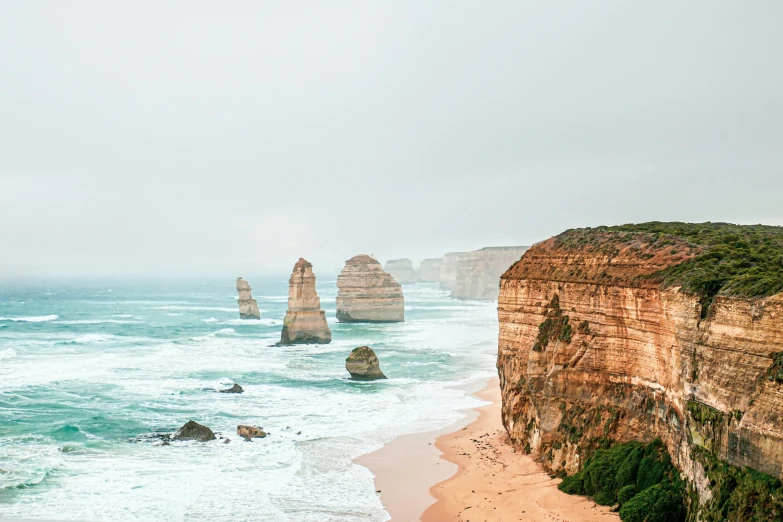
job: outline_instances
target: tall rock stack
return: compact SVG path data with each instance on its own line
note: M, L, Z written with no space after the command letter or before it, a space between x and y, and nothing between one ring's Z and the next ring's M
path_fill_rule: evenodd
M404 258L406 259L396 259L387 261L384 267L385 271L389 273L398 284L408 284L417 282L418 278L417 274L413 267L413 263L410 259Z
M251 288L248 282L239 277L236 282L236 287L238 294L238 302L240 319L260 319L260 312L256 300L252 298L251 292Z
M418 281L431 283L440 282L440 273L443 260L440 258L431 258L429 259L425 259L421 261L418 272Z
M445 290L453 290L456 285L458 259L462 252L451 252L445 254L442 259L440 270L440 289Z
M331 333L326 320L325 313L321 308L315 285L316 279L312 269L312 264L301 257L294 266L293 272L289 280L289 289L288 310L285 317L279 345L306 344L328 344L331 340Z
M463 253L458 256L456 278L452 293L453 297L461 299L490 300L497 300L499 291L500 277L508 268L519 260L529 247L523 246L511 246L509 247L487 247L479 250Z
M337 299L337 319L341 322L404 322L404 300L401 287L390 274L384 271L378 261L367 255L362 254L347 260L345 266L337 279L338 294Z

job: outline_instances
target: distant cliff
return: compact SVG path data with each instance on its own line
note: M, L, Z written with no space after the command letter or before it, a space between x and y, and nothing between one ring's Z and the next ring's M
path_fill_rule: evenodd
M443 260L440 258L430 258L422 260L417 273L419 282L440 282L440 273Z
M496 300L498 296L500 277L510 266L520 259L528 247L522 246L514 246L510 247L487 247L476 251L461 253L457 256L456 273L452 292L452 296L461 299Z
M412 261L406 258L401 259L396 259L387 261L384 266L384 270L392 276L397 283L404 284L416 283L418 279L417 273L414 269Z
M458 262L459 256L463 253L459 252L452 252L444 254L440 269L440 289L445 290L454 290L456 283Z
M762 520L783 515L783 489L774 478L783 478L783 293L783 230L779 227L744 227L720 224L653 223L568 231L533 247L501 277L498 307L499 328L498 365L503 401L502 420L514 444L538 456L549 470L573 475L597 449L617 441L661 439L697 496L690 504L691 513L703 512L706 520ZM742 470L743 465L768 475L769 479ZM756 510L761 518L747 518L742 510Z

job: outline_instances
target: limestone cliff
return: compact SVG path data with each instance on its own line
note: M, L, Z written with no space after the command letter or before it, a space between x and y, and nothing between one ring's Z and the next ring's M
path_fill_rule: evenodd
M460 254L457 258L457 267L454 286L452 292L452 296L459 299L496 300L498 296L500 277L512 264L519 260L528 247L522 246L512 247L488 247L473 251Z
M289 291L288 306L281 335L280 345L303 344L326 344L331 342L331 333L326 320L325 313L321 308L315 285L316 279L312 269L312 264L301 257L295 265L289 281Z
M456 285L458 258L463 253L459 252L450 252L443 255L440 271L440 289L445 290L453 290Z
M440 282L440 273L442 262L442 258L429 258L421 261L418 271L418 281L422 282L433 283Z
M726 248L740 249L747 239L730 231L714 244L700 243L706 229L681 228L691 237L644 232L668 228L628 226L611 229L604 228L570 231L536 245L501 276L498 309L499 326L498 367L503 399L502 420L514 444L540 457L546 468L571 474L579 469L591 452L606 439L619 441L663 439L679 471L694 485L702 504L712 497L703 456L707 454L737 466L745 466L783 479L783 295L740 295L758 293L761 283L768 290L781 282L773 275L748 284L753 264L777 239L763 236L747 249L747 267L741 254L720 253Z
M413 267L413 262L409 259L405 258L405 259L388 260L384 266L384 270L390 274L398 284L408 284L417 282L418 276Z
M401 286L386 272L382 268L378 261L367 255L357 255L347 261L341 273L337 279L338 295L336 300L337 310L337 319L341 322L404 322L404 300Z
M240 319L260 319L260 312L256 300L252 298L251 292L251 288L248 282L240 277L236 279L236 287L238 294L238 302Z

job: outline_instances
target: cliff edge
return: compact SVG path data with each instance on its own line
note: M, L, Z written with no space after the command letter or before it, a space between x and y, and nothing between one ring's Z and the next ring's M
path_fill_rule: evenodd
M697 494L688 509L693 513L710 511L729 518L727 501L716 488L728 488L720 477L731 471L724 463L739 467L731 473L741 474L744 466L768 475L773 489L783 475L783 293L783 227L743 226L724 224L647 223L638 225L571 230L534 246L501 276L498 306L499 336L497 364L503 400L502 420L514 444L539 458L549 471L571 475L580 470L597 449L619 442L663 440L674 464ZM783 502L771 494L754 502L778 516Z

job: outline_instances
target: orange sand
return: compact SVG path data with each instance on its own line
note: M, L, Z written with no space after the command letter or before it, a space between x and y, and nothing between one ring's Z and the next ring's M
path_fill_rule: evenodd
M444 452L442 457L458 465L459 471L455 476L432 487L430 492L438 500L420 517L423 522L475 521L590 522L594 521L619 522L619 516L583 497L568 495L556 489L560 479L551 479L533 459L514 450L501 423L500 412L501 399L498 381L494 380L476 396L493 403L478 409L479 417L465 428L438 438L435 446Z
M558 479L551 479L533 459L515 451L511 446L500 419L500 392L497 378L475 396L492 403L468 412L467 418L442 430L399 437L375 452L358 458L356 462L369 468L375 475L376 489L393 522L448 522L519 521L542 522L619 522L618 515L584 497L568 495L557 490Z

